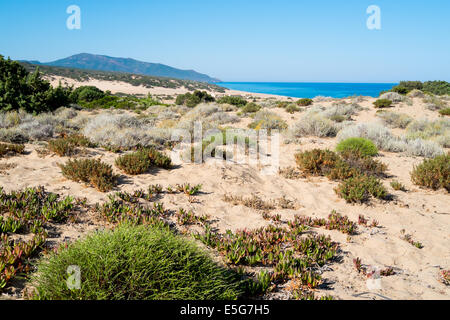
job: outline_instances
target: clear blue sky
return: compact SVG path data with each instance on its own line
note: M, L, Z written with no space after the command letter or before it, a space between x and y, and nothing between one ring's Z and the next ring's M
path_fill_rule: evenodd
M0 0L0 54L16 59L38 60L47 62L83 52L133 58L144 61L157 62L184 69L192 69L226 81L289 81L354 82L396 82L400 80L450 80L450 0L278 0L134 0ZM369 30L366 26L368 5L378 5L381 9L382 30ZM73 3L81 8L81 30L68 30L66 8Z

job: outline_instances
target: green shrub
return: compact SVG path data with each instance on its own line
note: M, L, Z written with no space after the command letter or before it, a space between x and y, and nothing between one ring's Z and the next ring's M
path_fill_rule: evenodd
M348 138L339 142L336 148L336 152L343 153L347 151L355 151L359 153L363 156L374 156L378 154L378 150L375 144L370 140L364 138L356 137Z
M260 110L261 108L262 107L256 104L257 103L249 102L242 108L242 112L245 113L254 113Z
M152 165L151 159L148 156L141 152L135 152L123 155L119 157L115 160L115 165L126 173L132 175L136 175L145 173L149 170Z
M0 54L0 110L7 111L23 109L30 113L37 113L53 111L62 106L67 106L70 102L69 96L71 89L59 87L53 88L48 81L42 79L38 67L32 75L21 65L17 62L9 59L5 60Z
M36 298L50 300L201 300L208 299L229 300L238 298L243 294L241 278L234 272L217 265L208 255L193 243L165 228L153 226L135 226L123 224L113 230L95 233L64 248L41 260L37 266L37 272L32 282L37 292ZM81 290L70 290L67 285L67 268L72 265L81 266Z
M435 190L442 188L444 188L450 193L450 154L444 155L438 156L432 159L426 159L420 164L414 167L411 173L411 179L414 184Z
M271 130L284 130L288 128L287 123L280 117L274 113L264 110L260 110L253 117L254 121L247 126L250 128L256 130L262 129L267 130L270 135Z
M247 100L239 96L224 96L217 100L218 103L223 104L230 104L239 107L243 107L247 104Z
M450 116L450 108L447 108L439 110L439 113L444 116Z
M300 111L300 107L299 109L295 104L290 104L285 107L286 112L291 113L289 114L294 114L296 112Z
M146 153L151 160L153 165L160 168L167 169L171 169L172 167L172 163L171 158L153 148L145 148L147 149L143 149L140 151Z
M297 102L298 105L301 106L309 106L313 104L313 100L309 98L302 98L304 99L299 99Z
M387 108L391 106L392 105L392 101L388 99L378 99L373 103L376 108Z
M380 199L386 199L388 195L387 191L380 180L372 176L362 175L358 175L360 176L352 177L341 182L335 190L339 197L343 198L349 203L360 203L367 202L370 198L370 196Z
M180 95L177 96L175 104L180 105L184 105L190 108L192 108L203 102L211 102L215 101L215 98L210 95L205 91L201 91L197 90L192 93L192 94L188 92L188 93Z
M10 144L0 143L0 158L5 156L10 155L23 154L24 152L25 146L22 144Z
M105 93L101 90L94 86L81 86L72 91L70 95L70 100L74 103L91 102L105 97Z
M69 156L75 154L76 148L81 146L86 147L94 147L95 145L90 142L87 138L82 135L74 134L75 135L66 136L61 138L50 140L48 143L48 149L53 152L60 156Z
M109 165L104 163L99 159L76 159L70 160L64 164L59 164L60 167L64 176L69 179L78 182L82 182L92 186L102 192L107 192L114 188L117 184L117 176L113 174L112 167Z
M168 169L172 168L171 167L171 159L155 149L151 148L146 148L135 152L118 157L115 162L116 166L121 169L128 174L134 175L146 173L152 166Z
M387 169L387 165L378 160L376 160L369 156L363 156L360 152L353 150L347 150L340 154L343 160L351 167L357 169L361 173L369 175L380 176L384 176Z
M53 152L60 156L69 156L74 154L76 148L74 144L73 144L69 141L63 138L58 138L60 139L54 139L49 141L48 144L48 149Z
M314 150L302 152L295 155L296 162L298 166L301 171L307 174L316 175L325 175L329 173L339 160L339 156L335 153L329 150L313 149Z
M390 184L393 189L397 191L406 191L406 187L401 183L397 181L392 181Z
M450 83L445 81L428 81L423 83L423 91L429 93L437 95L450 95Z

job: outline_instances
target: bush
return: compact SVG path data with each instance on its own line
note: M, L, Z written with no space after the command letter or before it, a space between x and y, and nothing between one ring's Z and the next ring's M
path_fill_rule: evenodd
M112 167L109 165L104 163L99 159L94 160L92 159L73 159L75 160L70 160L65 164L59 164L60 167L64 176L69 179L78 182L82 182L92 186L102 192L107 192L114 188L117 184L117 176L113 174Z
M214 102L215 98L210 95L205 91L201 91L197 90L192 93L192 94L188 92L188 93L180 95L177 96L175 104L180 105L184 105L190 108L192 108L203 102Z
M329 150L313 149L314 150L302 152L295 155L296 162L298 166L301 171L307 174L318 175L325 175L329 173L339 160L339 158L337 154Z
M297 102L298 105L301 106L309 106L313 104L313 100L308 98L302 98L304 99L299 99Z
M443 149L434 141L427 141L420 139L409 140L403 137L394 136L387 128L381 125L374 123L364 124L366 123L360 123L358 124L346 127L339 132L338 139L340 141L347 138L356 137L362 137L373 141L377 147L381 150L393 152L404 152L409 155L428 157L433 157L443 153Z
M411 179L414 184L435 190L442 188L444 188L450 193L450 154L446 155L438 156L432 159L426 159L419 165L414 167L411 173Z
M272 129L281 130L287 129L288 124L277 115L269 111L261 110L256 113L254 117L254 121L248 125L249 128L257 130L263 129L268 130L269 135Z
M128 174L134 175L146 173L152 166L168 169L172 167L171 159L155 149L151 148L149 149L142 149L138 151L118 157L115 162L116 166L121 169Z
M207 299L228 300L239 298L243 293L243 283L237 274L218 265L203 251L197 245L165 228L153 226L135 226L123 224L113 230L95 233L82 240L78 241L40 261L37 267L37 273L33 280L37 293L37 298L49 300L201 300ZM70 290L67 285L67 268L71 265L81 266L81 290Z
M31 113L38 113L57 110L55 109L69 104L70 89L63 88L60 86L53 88L48 81L42 79L38 67L32 75L21 65L17 62L9 59L5 60L0 54L0 110L6 111L23 109Z
M285 108L286 112L291 113L289 114L294 114L296 112L300 111L301 109L296 106L296 105L292 103L288 105Z
M92 102L92 101L100 99L105 97L105 93L101 90L94 86L81 86L77 88L70 94L70 100L74 103Z
M403 129L407 127L410 122L414 121L412 117L406 114L402 113L398 113L386 111L382 111L384 112L377 112L377 116L381 118L386 124L392 128L399 128Z
M243 98L239 96L224 96L217 100L218 103L223 104L230 104L239 107L244 107L247 103L247 101Z
M392 101L387 99L378 99L373 103L376 108L387 108L391 106L392 105Z
M22 144L8 144L0 143L0 158L5 156L10 155L23 154L24 152L25 146Z
M423 83L423 91L429 93L437 95L450 95L450 83L445 81L428 81Z
M257 103L249 102L242 108L242 112L245 113L254 113L260 110L261 108L262 107L256 104Z
M397 181L392 181L390 184L393 189L397 191L406 191L406 187L401 183Z
M53 152L60 156L69 156L74 154L75 152L75 145L74 145L67 140L63 138L58 138L60 139L54 139L49 141L48 144L48 149Z
M396 92L387 92L381 95L380 95L379 99L382 100L390 100L394 103L396 103L401 102L405 100L405 97L402 95Z
M387 191L380 180L372 176L361 175L344 180L339 185L335 190L339 197L343 198L349 203L360 203L367 202L370 198L370 196L380 199L386 199L388 195Z
M450 116L450 108L447 108L439 110L439 113L444 116Z
M369 156L363 156L360 152L352 150L348 150L341 153L342 158L347 165L361 173L368 175L380 176L384 176L387 169L387 165L386 165L380 161L376 160Z
M355 151L359 153L363 156L374 156L378 154L378 150L374 143L370 140L363 138L357 137L353 137L340 141L337 146L336 149L337 152L342 153L348 151Z
M65 136L66 137L50 140L48 143L48 149L53 152L60 156L69 156L75 154L76 150L76 147L82 146L85 147L95 147L88 139L81 135L73 134L75 135Z
M338 128L334 122L321 116L315 114L311 115L310 114L306 114L291 128L290 133L295 137L309 136L326 137L335 137L338 131Z

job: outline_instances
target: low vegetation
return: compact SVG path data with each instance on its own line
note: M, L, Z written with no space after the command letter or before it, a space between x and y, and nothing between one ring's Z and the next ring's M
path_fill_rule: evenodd
M46 192L43 187L36 187L7 193L0 187L0 293L9 286L10 282L16 279L17 276L26 276L32 270L31 259L41 250L48 235L47 228L51 225L65 222L69 219L73 217L76 212L77 207L73 198L71 197L60 198L57 194ZM26 235L26 238L19 238L18 235Z
M23 144L10 144L0 143L0 158L7 156L15 155L24 153L25 147Z
M450 95L450 83L443 81L428 81L423 83L420 81L400 81L399 85L392 88L391 91L396 92L400 94L406 94L414 90L420 90L427 93L431 94L440 95L446 95L444 94Z
M175 103L178 105L184 105L190 108L192 108L196 106L201 103L215 102L215 98L210 95L205 91L201 91L197 90L192 93L192 94L188 92L189 93L178 95Z
M219 266L203 251L192 242L175 234L169 229L156 226L136 226L128 224L122 224L113 230L96 233L76 242L41 260L37 267L38 271L33 280L36 290L36 298L56 300L199 300L211 299L230 300L239 298L243 293L243 281L236 273ZM71 265L81 266L82 281L80 290L70 290L66 284L67 268Z
M309 106L313 104L313 100L308 98L302 98L304 99L299 99L297 102L298 105L301 106Z
M218 103L223 104L228 104L233 105L237 107L243 107L249 102L243 98L239 96L223 96L217 100Z
M391 106L393 102L394 101L392 101L388 99L378 99L373 103L376 109L377 108L387 108Z
M414 167L411 173L411 179L414 184L435 190L443 188L450 192L450 154L438 156L432 159L426 159L420 164Z
M172 165L171 159L162 153L153 148L143 148L136 152L131 153L120 156L115 161L116 166L128 174L134 175L146 173L152 167L157 167L166 169L170 169Z
M90 142L87 138L81 135L76 134L72 135L65 136L61 138L50 140L48 143L48 149L53 152L60 156L70 156L76 154L76 147L94 147L95 145Z
M380 199L388 199L388 193L382 183L377 176L383 176L387 168L384 164L380 162L353 150L348 150L340 155L328 150L314 149L312 150L299 153L295 155L297 164L300 170L307 175L326 176L330 179L340 181L340 185L335 190L338 195L350 203L357 203L367 202L371 196Z
M336 151L340 153L344 153L350 151L354 151L359 153L363 156L375 156L378 154L378 150L374 143L368 139L353 137L355 138L350 138L340 141L336 147Z
M99 159L70 159L64 164L59 164L63 175L65 177L76 182L82 182L95 188L102 192L107 192L114 188L117 184L117 176L113 174L112 167L109 165L104 163Z

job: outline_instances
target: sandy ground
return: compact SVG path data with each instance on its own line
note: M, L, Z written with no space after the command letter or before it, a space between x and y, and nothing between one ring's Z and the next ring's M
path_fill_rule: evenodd
M297 209L276 209L271 212L281 214L283 220L290 220L297 214L314 217L327 217L333 209L357 222L360 213L371 221L376 218L380 227L376 228L359 226L359 234L349 238L340 232L317 229L317 233L329 235L342 246L342 262L330 264L328 269L324 270L323 276L329 283L329 290L318 290L319 295L329 294L338 299L450 299L450 287L438 282L438 272L443 269L450 269L450 196L445 190L435 191L424 190L411 183L410 173L414 166L424 160L419 157L406 157L399 154L381 152L379 159L388 165L390 177L383 181L386 187L394 196L394 200L389 202L373 201L368 205L352 205L339 198L332 189L338 184L325 178L287 179L278 174L265 175L257 167L245 164L208 162L203 164L183 164L171 171L161 170L137 176L127 176L114 167L114 159L119 155L99 149L89 149L91 155L113 165L115 171L121 175L121 183L116 190L130 191L145 189L152 184L160 184L164 187L183 183L202 184L202 194L197 197L197 202L190 203L186 196L180 194L166 195L161 200L167 208L181 208L192 209L197 215L208 214L214 221L213 225L221 231L260 227L269 224L257 210L223 201L223 194L240 195L246 197L255 194L266 200L277 199L284 196L295 203ZM40 158L36 152L37 144L26 144L28 154L1 160L2 163L13 163L17 166L0 175L0 185L7 191L33 186L44 185L47 190L61 194L87 198L90 205L107 200L107 194L63 178L57 164L65 162L68 158L51 155ZM280 144L280 167L295 166L294 154L300 150L316 148L334 148L337 142L335 138L310 138L301 138L301 144ZM356 272L352 260L358 256L364 264L380 267L392 266L397 274L381 278L381 286L377 289L369 288L364 277ZM82 224L69 226L61 231L60 238L76 239L99 225L87 213ZM398 104L392 110L435 119L437 113L425 109L420 99L414 99L414 105ZM353 120L360 122L375 121L375 110L370 107L374 99L368 98L359 104L369 109L360 112ZM400 238L402 228L425 246L419 249ZM301 117L301 113L289 114L282 109L271 109L291 124ZM104 90L126 92L125 84L108 84L104 86L91 82ZM407 187L408 192L394 191L388 183L393 180L398 180ZM245 127L248 122L245 118L237 125ZM131 86L129 93L136 93L137 88ZM329 105L333 102L326 102L322 105Z
M128 83L119 81L104 81L95 79L91 79L83 82L72 79L59 76L52 76L51 78L47 78L53 86L57 86L59 84L73 86L76 88L80 86L95 86L104 91L110 90L109 91L114 94L119 93L124 93L136 95L145 95L150 94L156 96L172 96L176 97L176 95L183 94L190 91L184 87L175 89L159 87L147 88L143 86L134 86ZM232 90L226 89L225 93L210 92L213 96L218 97L224 95L239 95L248 98L248 97L265 98L271 98L285 101L286 97L276 95L255 93L250 93L242 91Z

